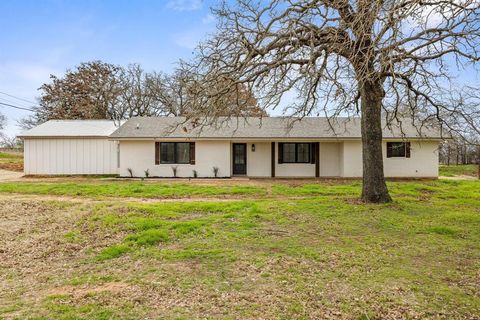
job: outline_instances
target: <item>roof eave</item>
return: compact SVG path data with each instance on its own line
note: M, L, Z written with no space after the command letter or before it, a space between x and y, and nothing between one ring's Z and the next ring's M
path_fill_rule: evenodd
M235 137L237 136L229 137L191 137L171 136L167 137L153 136L140 136L136 137L122 136L109 136L109 140L183 140L249 140L264 140L268 141L275 140L290 140L294 139L299 140L358 140L362 138L360 136L356 137L286 137L282 136L274 137ZM413 140L444 140L448 138L440 137L427 137L408 136L404 137L383 137L383 140L402 140L406 139Z

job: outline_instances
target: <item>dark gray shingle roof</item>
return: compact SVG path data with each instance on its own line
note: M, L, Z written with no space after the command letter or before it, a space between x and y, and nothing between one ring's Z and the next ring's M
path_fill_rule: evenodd
M360 118L338 118L329 120L321 117L306 117L302 119L296 118L272 117L256 118L252 117L244 118L219 118L214 125L196 125L182 117L136 117L130 119L109 136L113 138L198 138L213 139L246 138L250 139L255 138L265 139L270 138L318 138L353 139L361 137ZM383 134L385 138L422 138L441 139L440 130L430 127L417 128L406 121L402 125L402 130L398 124L390 129L384 125Z

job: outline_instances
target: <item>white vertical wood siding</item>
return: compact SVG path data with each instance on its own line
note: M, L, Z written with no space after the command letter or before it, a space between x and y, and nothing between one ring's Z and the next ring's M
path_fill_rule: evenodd
M24 142L24 173L27 175L59 175L104 174L117 174L117 155L116 142L110 141L106 138L26 138Z

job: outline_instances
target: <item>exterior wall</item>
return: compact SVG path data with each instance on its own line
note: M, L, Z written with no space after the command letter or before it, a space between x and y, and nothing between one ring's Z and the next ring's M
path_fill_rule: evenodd
M271 177L271 142L255 142L253 143L247 143L247 176L252 177ZM255 151L252 151L252 144L255 144Z
M195 165L185 164L163 164L155 165L155 141L150 140L146 141L120 141L120 167L119 172L120 176L129 177L128 167L132 169L134 176L139 177L145 176L145 170L149 170L150 177L173 177L172 166L177 166L177 177L193 177L193 170L198 171L198 177L213 177L213 166L219 167L218 177L231 177L231 145L229 141L196 141L195 149L196 157Z
M340 151L343 147L341 143L320 143L320 177L337 177L341 175L341 159Z
M306 163L286 163L278 164L278 141L275 144L275 177L315 177L315 164ZM267 159L270 160L270 157Z
M425 141L421 142L417 141L411 141L411 154L410 158L386 158L386 142L383 142L382 147L383 151L384 169L386 177L438 177L439 162L438 153L439 143L434 141Z
M271 142L255 143L255 152L250 151L252 143L247 143L247 175L250 177L271 177ZM340 157L341 143L320 143L320 176L331 177L340 176ZM275 173L276 177L315 177L315 164L302 164L288 163L278 164L278 143L276 143L275 166Z
M411 141L411 154L410 158L386 158L386 141L383 140L382 147L385 177L438 177L438 151L439 143L436 141ZM362 145L361 141L344 141L343 146L343 177L362 177Z
M197 170L199 177L213 177L212 166L219 166L219 177L230 177L232 172L232 163L231 159L232 141L196 141L196 165L184 164L173 165L167 164L155 165L155 147L153 139L148 141L120 141L120 164L119 175L124 176L130 176L126 168L132 168L135 177L144 176L144 171L148 168L150 176L167 177L173 177L171 166L178 166L177 177L193 177L192 171ZM438 142L434 141L411 142L411 158L386 158L386 141L383 142L384 165L386 177L438 177ZM358 178L362 176L362 146L361 141L347 141L340 142L320 142L320 177L337 177ZM247 147L247 177L271 177L271 142L248 142ZM276 141L275 152L275 177L315 177L315 164L278 164L278 144ZM255 152L251 151L252 143L255 144Z
M344 176L344 143L342 142L340 143L339 144L339 176L342 177Z
M68 175L91 174L117 174L117 146L116 142L110 141L106 138L39 138L35 139L27 137L24 141L24 173L28 175L58 175L63 174Z
M362 165L363 167L362 154L362 145L361 141L343 141L343 160L342 158L343 165L343 173L342 177L361 177L363 172Z

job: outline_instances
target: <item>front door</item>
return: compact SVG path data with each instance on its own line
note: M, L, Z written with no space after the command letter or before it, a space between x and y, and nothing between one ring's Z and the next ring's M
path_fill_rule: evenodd
M234 143L233 146L233 174L236 175L246 175L247 171L246 151L247 151L245 143Z

